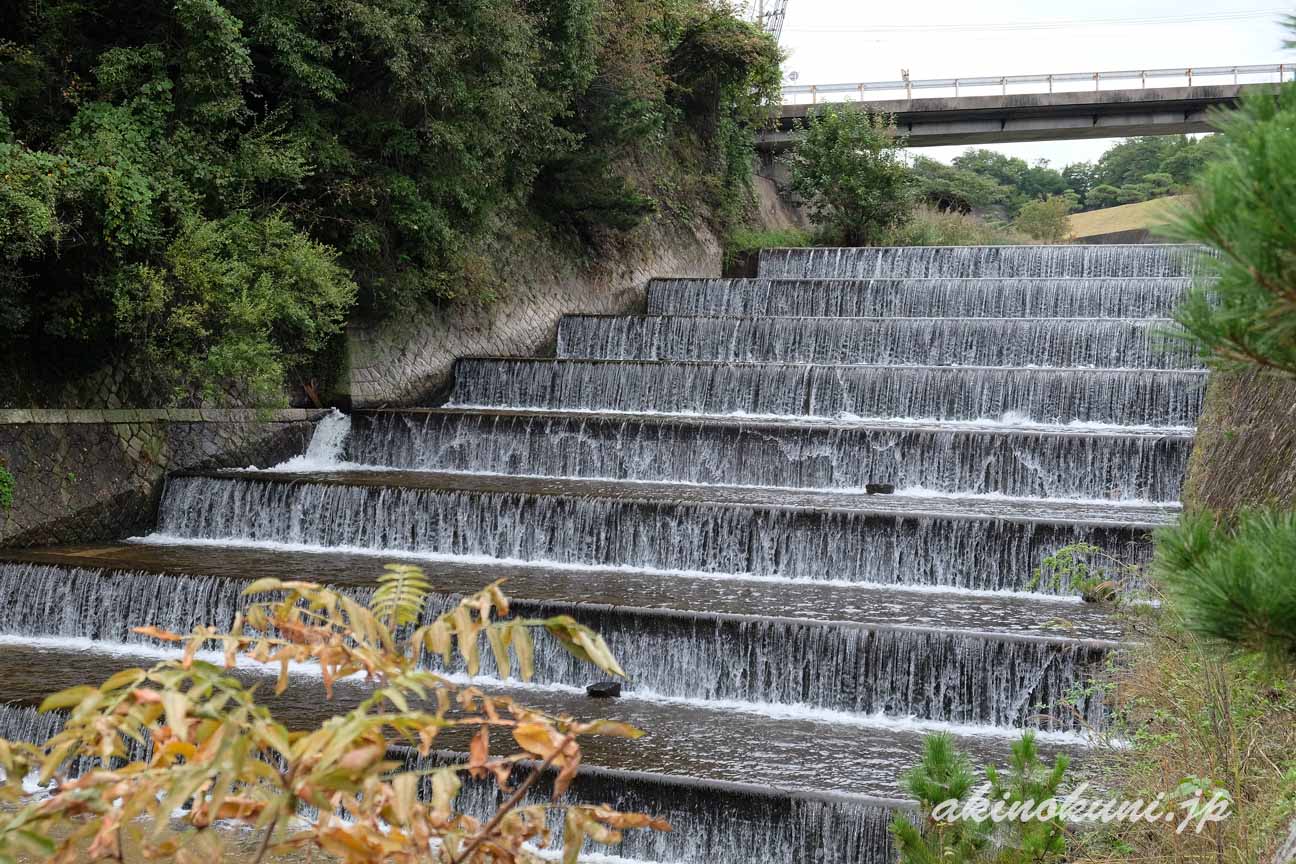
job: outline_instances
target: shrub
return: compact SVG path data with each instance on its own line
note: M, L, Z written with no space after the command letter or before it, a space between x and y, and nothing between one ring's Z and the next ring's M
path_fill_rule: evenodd
M1070 238L1071 234L1068 216L1072 208L1072 203L1065 197L1059 195L1040 200L1032 200L1023 205L1013 222L1013 229L1038 241L1048 243L1060 243Z
M915 181L903 158L904 137L897 134L892 118L852 106L827 105L809 114L801 137L786 160L791 173L791 189L804 201L811 219L827 235L836 235L838 241L847 245L872 245L909 220L914 206Z
M1296 664L1296 535L1296 512L1249 511L1237 514L1232 522L1219 525L1209 513L1184 515L1177 526L1159 531L1154 571L1182 615L1185 627L1198 636L1247 652L1254 652L1284 664Z
M769 248L788 248L814 246L813 239L808 232L795 228L766 230L741 227L730 232L726 238L724 253L724 262L726 267L732 265L739 256L750 254Z
M888 231L881 241L881 245L896 246L955 246L978 245L1017 245L1029 243L1030 239L1019 234L1010 228L998 226L979 216L954 212L943 212L927 207L918 207L914 211L911 219L902 225Z
M483 634L503 675L516 663L521 678L531 677L532 630L543 629L578 658L614 675L624 675L601 638L565 615L541 620L496 619L508 615L508 603L497 582L421 627L429 586L420 569L390 564L367 606L312 583L259 579L243 592L255 599L227 633L204 627L185 637L147 626L137 632L184 646L183 654L145 669L122 669L98 686L80 685L46 698L40 710L70 709L62 730L43 743L0 742L6 815L0 821L0 859L28 855L50 860L123 860L123 836L135 838L145 859L224 860L223 839L209 828L219 820L260 832L253 864L271 853L306 848L352 864L428 860L430 843L449 851L436 859L469 864L522 859L524 842L546 842L548 806L518 806L525 792L550 768L556 768L555 801L573 781L581 758L578 739L591 734L636 738L643 733L623 723L555 717L451 682L423 668L421 658L440 654L447 665L456 649L475 676ZM229 673L239 662L280 666L277 694L286 689L290 663L318 664L326 698L332 698L334 681L363 673L374 686L356 707L307 730L289 729L258 701L257 689ZM626 828L670 829L660 820L603 806L553 806L565 814L564 861L575 861L585 837L614 845ZM455 810L455 799L467 778L496 783L512 795L485 824ZM392 747L427 757L440 737L466 732L467 762L429 769L407 768ZM28 796L22 785L30 773L52 787L42 796ZM195 652L210 644L224 651L223 665L196 659ZM83 762L80 777L69 783L69 760ZM492 754L491 733L512 743ZM514 788L506 785L518 771L523 778Z
M14 497L15 479L10 471L4 465L0 465L0 511L7 511L11 509L13 505Z
M1150 800L1166 794L1168 808L1179 806L1192 795L1191 785L1226 789L1233 804L1228 818L1197 834L1192 830L1176 833L1177 822L1118 822L1075 833L1077 842L1070 859L1078 864L1123 864L1130 861L1264 862L1286 832L1296 805L1296 691L1289 676L1278 676L1255 656L1222 652L1183 627L1176 603L1168 601L1160 606L1131 606L1125 610L1133 638L1108 682L1115 714L1108 730L1115 744L1095 751L1090 762L1103 767L1095 781L1123 800Z
M1207 164L1188 203L1180 207L1168 232L1176 239L1201 244L1216 254L1200 258L1203 278L1173 315L1206 360L1225 367L1256 365L1296 375L1296 242L1291 227L1296 221L1296 195L1289 180L1296 169L1296 85L1284 85L1278 94L1253 94L1243 100L1237 110L1215 114L1221 157Z
M1140 581L1140 572L1137 566L1124 563L1100 547L1085 543L1078 543L1065 546L1044 557L1027 584L1028 591L1046 587L1055 592L1069 590L1080 595L1085 602L1105 602L1115 600L1121 591Z
M1066 828L1059 815L1049 819L1008 819L996 825L990 818L945 819L940 804L949 801L965 802L975 792L984 790L984 801L1001 806L1009 812L1021 812L1057 796L1069 765L1068 757L1058 754L1051 765L1040 759L1033 732L1028 731L1012 745L1009 765L1001 770L992 765L985 766L986 785L980 788L968 757L956 749L948 734L929 735L925 740L922 761L902 777L902 787L920 803L918 825L901 815L892 821L891 830L896 839L901 864L976 864L980 862L1005 864L1061 862L1067 851Z

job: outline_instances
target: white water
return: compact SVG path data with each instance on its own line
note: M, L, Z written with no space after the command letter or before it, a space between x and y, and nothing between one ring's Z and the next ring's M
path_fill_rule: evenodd
M595 573L612 572L668 578L691 578L725 582L797 585L819 585L865 591L897 591L915 594L951 595L959 597L1008 598L1027 600L1040 605L1043 612L1046 605L1077 606L1083 602L1078 595L1046 595L1035 592L962 588L933 584L878 583L827 579L805 579L746 573L719 573L691 570L668 570L627 565L600 565L518 558L422 553L346 545L324 546L310 544L225 538L194 538L156 532L150 534L129 538L127 542L147 545L239 549L318 555L352 555L386 560L525 567L543 571L557 570Z
M1023 732L1019 728L945 722L879 714L857 714L803 705L716 699L698 699L663 696L645 688L623 692L622 701L676 706L705 711L738 712L773 720L803 721L889 731L922 733L943 732L958 736L990 736L1011 739L1019 738ZM160 662L180 658L183 650L154 644L101 641L78 637L37 637L0 634L0 646L26 647L49 651L72 652L127 660ZM445 673L440 676L453 684L586 698L585 688L561 683L523 682L512 677L505 679L492 676ZM1097 739L1082 732L1035 730L1038 741L1063 745L1090 746ZM278 675L278 662L259 663L244 654L236 658L235 668L271 677ZM292 663L289 675L299 678L321 679L322 675L316 663ZM223 667L225 658L221 651L202 650L195 653L197 659ZM348 680L363 682L364 673L354 673Z
M351 418L335 408L317 422L311 440L305 453L291 458L279 464L265 470L275 472L307 472L337 470L342 463L342 457L344 453L347 440L351 432Z

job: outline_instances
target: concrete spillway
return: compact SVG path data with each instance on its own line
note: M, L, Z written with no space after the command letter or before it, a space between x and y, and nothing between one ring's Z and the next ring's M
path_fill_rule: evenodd
M486 659L486 683L544 709L631 721L651 732L644 741L594 741L570 797L661 813L677 826L671 835L632 834L616 855L663 864L891 861L888 819L906 805L898 781L931 730L949 730L976 761L1001 761L1021 729L1037 729L1047 751L1068 750L1081 766L1110 709L1092 678L1124 643L1120 623L1102 607L1080 603L1067 582L1035 579L1042 558L1066 544L1089 543L1134 566L1149 560L1149 530L1173 520L1206 376L1165 324L1195 268L1184 247L975 247L956 249L773 250L754 280L655 280L644 316L566 318L559 328L557 358L464 358L447 405L367 412L323 422L310 452L280 468L178 475L169 479L153 535L106 547L0 553L0 674L9 704L0 709L0 734L39 741L61 721L31 710L45 692L165 656L166 649L129 628L228 625L243 605L242 586L261 575L322 580L364 600L385 561L420 563L435 584L427 616L501 577L522 615L568 614L601 631L629 674L621 701L589 702L582 691L594 673L548 642L536 646L537 683L524 686ZM317 724L325 712L310 681L294 683L273 708L295 725ZM460 803L481 817L499 803L496 789L469 784ZM363 685L343 683L339 705L363 698ZM454 757L396 755L426 768ZM895 494L867 495L864 486L893 484Z

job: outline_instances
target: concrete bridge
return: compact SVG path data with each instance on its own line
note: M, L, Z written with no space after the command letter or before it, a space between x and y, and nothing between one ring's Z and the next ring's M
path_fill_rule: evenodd
M760 150L774 153L788 148L797 134L798 121L821 105L821 97L846 96L876 112L894 115L898 129L908 136L910 147L965 145L1209 132L1208 114L1212 108L1232 107L1246 90L1274 88L1276 81L1290 80L1293 66L1218 67L1205 70L1177 70L917 81L787 88L777 127L761 136ZM1093 81L1093 89L1062 92L1011 93L1008 88L1030 82L1047 83L1051 92L1059 82ZM1188 80L1188 86L1146 87L1147 79L1172 76ZM1104 80L1139 79L1141 88L1099 90ZM915 89L954 89L954 96L913 98ZM968 88L991 86L1001 91L992 95L962 95ZM1198 83L1203 77L1232 75L1230 83L1207 85ZM871 92L903 90L905 98L875 99ZM788 100L808 93L815 104L791 104ZM1268 77L1268 82L1239 83L1239 77Z

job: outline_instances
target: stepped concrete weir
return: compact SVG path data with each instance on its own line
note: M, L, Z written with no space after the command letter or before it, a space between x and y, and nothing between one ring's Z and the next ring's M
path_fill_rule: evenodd
M175 630L234 621L246 583L265 575L321 580L363 599L386 561L420 564L436 587L427 615L501 577L521 614L568 614L602 632L628 673L620 700L588 700L584 687L599 676L551 645L537 644L535 683L522 685L486 659L483 682L543 709L629 721L650 732L642 741L592 741L571 798L655 812L676 825L673 834L631 834L617 860L686 864L891 862L888 821L907 808L898 778L917 759L928 731L948 730L976 762L1002 761L1021 730L1036 729L1046 752L1067 751L1082 771L1111 712L1093 679L1127 639L1107 608L1081 602L1066 580L1036 579L1042 558L1068 544L1089 543L1132 565L1150 558L1149 530L1173 522L1206 374L1175 340L1167 319L1193 275L1192 251L1180 246L768 250L754 279L656 279L642 316L564 318L553 358L462 358L447 404L365 411L320 420L310 451L275 468L175 474L168 479L153 533L111 545L0 552L1 734L34 741L61 722L32 710L46 692L149 662L171 650L130 629L145 623ZM316 683L301 681L274 702L275 711L303 727L324 717ZM482 816L500 801L493 786L469 784L461 803ZM339 706L363 697L363 684L341 682ZM429 763L451 759L464 743L451 736ZM894 485L894 494L866 495L868 484Z

